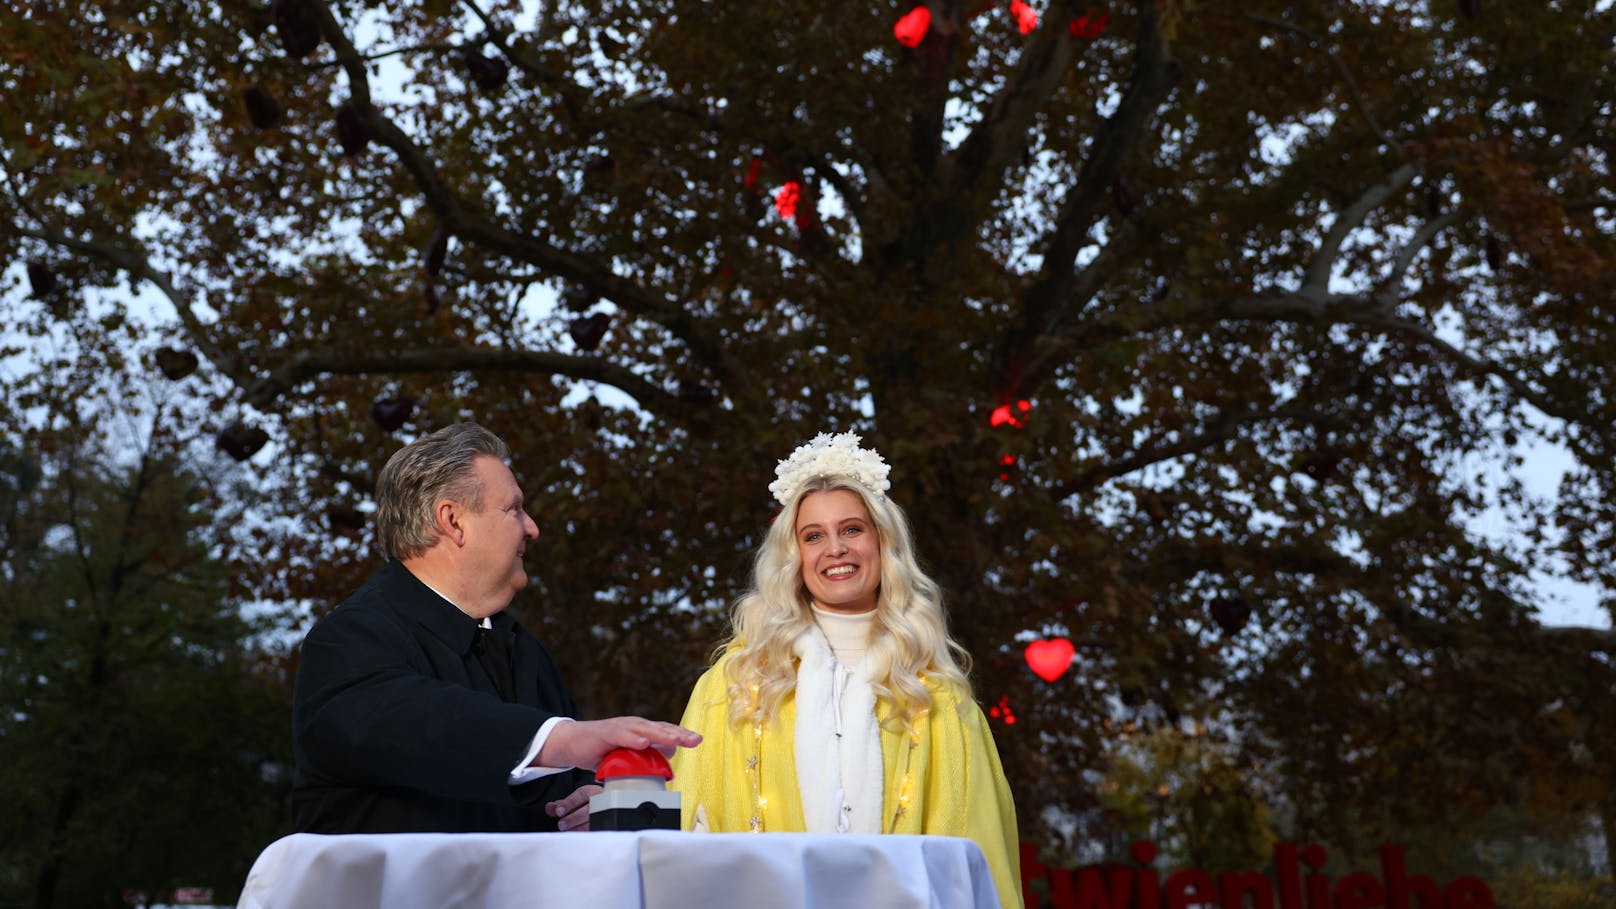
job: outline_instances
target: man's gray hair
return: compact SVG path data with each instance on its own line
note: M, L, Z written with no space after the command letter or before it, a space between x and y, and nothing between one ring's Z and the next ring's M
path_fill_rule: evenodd
M475 513L483 507L483 487L474 473L474 461L481 455L505 461L509 458L509 447L496 435L473 422L456 423L420 437L393 454L379 474L376 487L378 545L387 557L403 560L413 558L435 545L438 537L433 511L437 502L447 499L459 502Z

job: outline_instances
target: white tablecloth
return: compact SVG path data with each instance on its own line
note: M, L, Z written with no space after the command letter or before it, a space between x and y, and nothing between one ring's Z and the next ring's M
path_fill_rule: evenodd
M726 907L809 909L816 907L973 907L998 909L990 870L977 844L966 839L934 836L784 834L701 834L667 831L546 834L410 834L331 836L298 833L272 843L258 858L248 876L238 909L440 909L446 907L560 907L567 909L699 909Z

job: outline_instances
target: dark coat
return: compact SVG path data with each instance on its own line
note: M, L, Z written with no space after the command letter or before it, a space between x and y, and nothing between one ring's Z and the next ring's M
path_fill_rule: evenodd
M546 650L504 612L492 616L493 630L511 642L517 703L505 703L472 649L478 623L422 583L399 562L391 561L348 599L314 625L302 645L294 698L294 748L297 765L291 797L296 830L317 833L452 832L507 832L555 829L555 820L544 814L543 802L564 797L593 776L587 771L563 771L514 788L507 777L524 755L541 725L552 716L577 717L577 707Z

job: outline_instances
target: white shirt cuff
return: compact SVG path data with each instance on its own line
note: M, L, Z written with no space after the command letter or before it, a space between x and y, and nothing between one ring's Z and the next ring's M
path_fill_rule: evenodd
M573 722L569 717L552 717L543 724L536 734L528 750L520 762L509 774L508 784L514 786L570 769L572 767L546 767L528 766L536 759L554 728L561 722Z

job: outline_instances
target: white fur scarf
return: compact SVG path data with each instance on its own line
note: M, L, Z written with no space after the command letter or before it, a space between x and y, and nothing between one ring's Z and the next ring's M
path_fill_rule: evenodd
M873 691L859 669L849 670L836 661L822 632L815 628L798 639L793 650L799 658L796 692L797 715L794 736L794 755L806 829L810 832L880 833L882 828L883 764Z

